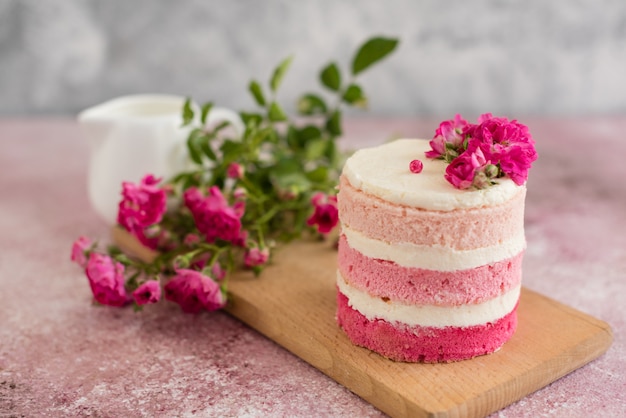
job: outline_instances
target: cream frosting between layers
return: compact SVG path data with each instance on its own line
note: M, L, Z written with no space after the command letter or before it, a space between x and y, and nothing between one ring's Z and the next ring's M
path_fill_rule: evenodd
M448 327L466 327L485 324L494 322L505 316L514 310L519 300L521 289L521 285L516 286L504 294L482 303L456 306L412 305L395 302L385 301L378 297L374 297L351 286L346 282L339 271L337 271L337 286L339 291L348 298L349 305L371 321L381 319L391 323L397 323L412 326L417 326L441 328Z
M458 190L446 181L443 174L447 165L444 161L426 158L424 153L430 149L428 140L412 139L400 139L377 147L362 149L354 153L345 163L343 173L351 184L356 188L387 201L402 205L430 210L444 211L498 205L512 198L522 186L518 186L508 178L497 179L499 185L479 190ZM409 163L418 158L423 164L423 171L417 175L409 171Z
M370 238L346 225L342 225L342 232L345 236L350 247L368 257L393 262L401 266L441 271L451 271L471 269L516 256L526 248L526 242L523 229L515 236L496 245L469 250L457 250L439 245L419 245L411 243L391 243Z

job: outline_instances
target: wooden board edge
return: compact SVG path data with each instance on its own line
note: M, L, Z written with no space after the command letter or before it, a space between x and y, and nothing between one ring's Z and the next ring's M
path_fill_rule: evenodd
M551 305L553 309L561 309L578 320L588 323L595 331L577 344L569 347L557 357L553 357L549 361L528 369L524 373L514 376L509 380L503 383L497 388L492 388L467 401L467 402L449 410L433 411L434 416L448 417L453 416L482 416L494 413L549 385L599 358L607 352L614 340L612 329L608 323L532 290L524 288L525 297L540 298L543 303ZM534 386L534 390L523 383L532 377L543 376ZM495 392L506 392L506 396L495 396ZM562 361L568 358L576 358L575 362ZM481 405L489 405L492 407L481 409ZM499 397L502 401L493 401ZM468 411L476 412L468 415ZM570 364L564 368L563 364Z

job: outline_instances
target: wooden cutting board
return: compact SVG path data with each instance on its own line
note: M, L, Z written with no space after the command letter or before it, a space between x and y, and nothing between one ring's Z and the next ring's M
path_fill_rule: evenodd
M250 272L237 273L231 279L232 302L226 311L304 360L392 417L481 417L498 410L547 385L598 357L606 351L612 342L612 333L609 324L527 289L523 288L518 311L519 326L512 339L496 353L461 362L445 364L416 364L393 362L365 349L353 345L335 323L336 296L335 289L336 252L328 243L296 242L278 250L273 264L256 279ZM142 247L124 231L116 228L113 232L114 240L126 251L146 260L155 255Z

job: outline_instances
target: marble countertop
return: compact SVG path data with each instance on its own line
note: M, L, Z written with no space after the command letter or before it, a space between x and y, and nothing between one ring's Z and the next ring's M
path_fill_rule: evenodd
M69 259L71 243L79 236L108 237L109 228L97 216L87 201L86 182L89 148L73 119L0 119L0 416L250 416L359 416L380 417L381 412L301 360L225 313L183 314L176 305L165 304L137 315L131 310L91 306L91 291L82 272ZM626 202L626 139L626 117L592 117L564 119L525 118L537 143L539 158L531 172L526 211L527 251L524 262L523 285L611 324L615 342L602 357L494 414L498 417L554 417L619 416L626 410ZM392 137L430 137L436 126L436 120L353 119L346 122L346 147L371 145Z

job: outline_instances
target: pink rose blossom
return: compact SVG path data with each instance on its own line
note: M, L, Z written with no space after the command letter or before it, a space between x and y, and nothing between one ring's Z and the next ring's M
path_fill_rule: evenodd
M472 187L477 173L483 172L488 163L481 149L477 148L474 152L465 152L455 159L447 166L445 176L446 180L459 189L466 189ZM480 186L484 186L482 181Z
M494 183L491 179L508 175L516 184L521 185L527 180L529 170L532 164L537 158L533 140L527 127L514 120L510 121L503 117L495 117L490 113L485 113L478 118L478 124L469 124L456 115L454 120L442 122L431 143L432 150L425 154L431 158L443 158L451 163L446 170L445 178L456 187L463 189L471 187L484 188Z
M156 280L150 280L140 285L133 293L133 296L137 304L138 305L153 304L158 302L161 298L161 288L159 282Z
M147 228L160 222L166 210L166 195L165 191L157 186L161 179L157 179L152 175L145 175L139 184L124 182L122 193L123 198L119 205L118 217L117 221L121 225L128 231L139 239L146 246L153 249L157 248L159 240L158 234L154 236L145 233Z
M511 146L499 153L499 162L502 172L509 176L518 186L524 184L528 177L528 173L531 166L532 161L535 161L525 151L521 146Z
M130 301L124 286L124 266L120 263L105 255L93 252L89 257L86 268L86 274L88 278L92 292L96 301L102 304L112 306L124 306Z
M499 164L501 171L510 177L516 184L521 185L527 180L529 170L532 164L537 158L534 142L527 127L514 120L509 122L507 118L493 117L489 114L484 114L479 120L479 124L472 133L472 141L479 141L483 150L488 146L492 163Z
M218 187L212 186L209 190L208 196L203 196L197 188L191 188L186 190L184 194L185 205L188 207L192 214L198 230L205 236L207 242L213 243L218 239L235 243L239 243L243 240L240 219L243 215L245 210L245 203L240 201L233 206L229 206L226 200Z
M232 162L228 167L227 170L227 177L234 179L239 179L243 178L244 174L244 167L237 163Z
M264 264L268 261L270 253L268 248L263 248L253 247L246 252L244 256L244 265L249 268L260 266Z
M465 153L454 159L446 168L444 176L446 180L458 189L466 189L471 187L475 173L475 168L472 162L470 155Z
M187 313L197 313L204 309L210 311L214 311L220 309L225 306L226 300L220 288L219 284L209 277L196 270L184 269L178 269L174 278L165 285L165 298L180 305L182 310Z
M437 129L433 138L430 142L431 150L425 153L427 158L442 158L448 153L447 146L451 147L456 151L457 155L461 153L463 144L465 137L464 130L470 125L458 113L454 119L442 122Z
M329 233L338 223L338 217L337 200L336 196L327 196L322 193L317 193L312 197L311 202L314 207L314 212L307 221L308 226L317 225L318 232L325 234Z
M86 253L92 245L92 241L85 237L81 236L73 243L71 253L71 260L83 268L85 268L87 264L87 257Z

